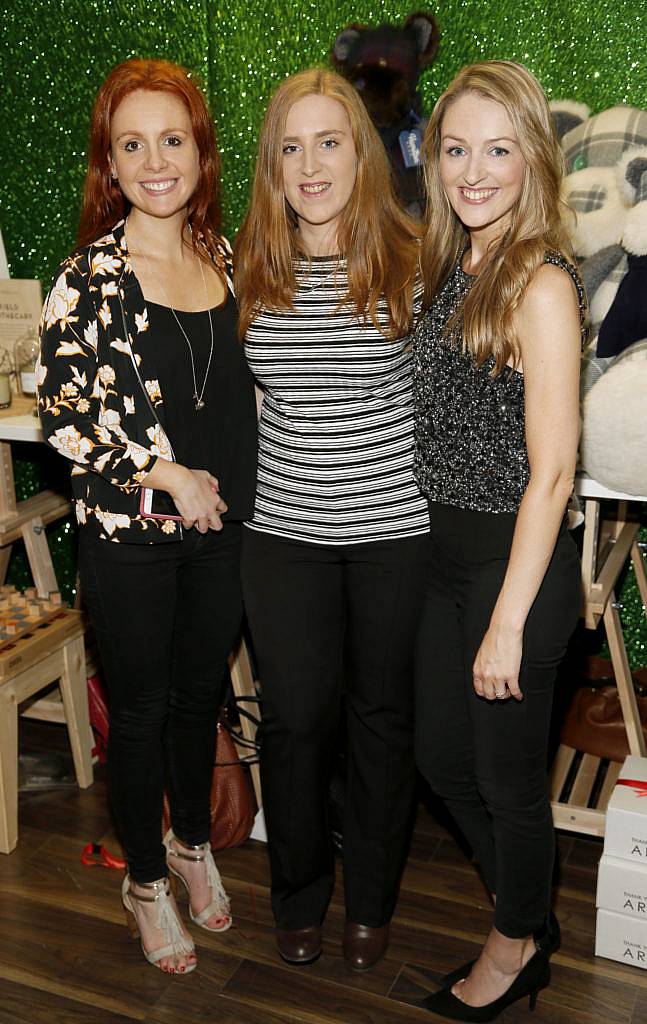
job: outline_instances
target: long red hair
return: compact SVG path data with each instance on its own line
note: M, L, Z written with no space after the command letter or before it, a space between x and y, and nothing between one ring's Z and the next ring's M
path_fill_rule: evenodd
M418 260L418 228L400 208L393 192L389 163L383 145L354 86L333 71L315 68L287 77L272 95L260 133L256 168L249 208L236 240L235 285L239 310L239 332L242 337L261 309L291 310L297 286L293 261L300 253L296 216L284 197L282 151L285 123L292 105L307 95L326 95L342 104L350 122L358 160L356 184L338 232L339 248L348 261L348 293L343 300L360 316L367 316L381 333L389 337L401 337L409 331L412 322L413 290ZM388 324L379 322L377 306L383 296L388 310Z
M116 181L111 176L110 162L112 117L120 103L132 92L142 90L167 92L179 98L188 110L199 157L200 172L197 187L189 202L188 217L195 245L201 236L213 255L221 227L220 184L220 162L213 125L204 96L186 69L165 60L133 58L117 65L109 74L99 89L92 112L90 131L88 164L78 234L78 245L87 245L110 230L117 221L127 216L130 206Z

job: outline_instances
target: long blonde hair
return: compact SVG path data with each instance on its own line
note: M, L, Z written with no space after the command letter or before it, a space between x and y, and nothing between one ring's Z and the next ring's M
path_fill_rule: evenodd
M261 309L291 310L297 285L293 261L298 255L308 255L300 251L297 218L284 196L282 154L287 114L297 101L309 95L323 95L340 102L348 115L358 160L355 187L342 216L337 238L340 253L348 259L348 291L341 304L349 304L359 316L368 317L379 331L390 338L406 335L412 323L412 299L419 247L417 227L399 207L392 188L389 163L381 141L357 92L347 81L333 71L312 68L287 78L273 94L261 129L251 201L235 245L235 288L240 312L239 329L242 337ZM381 296L385 298L389 316L387 325L378 321L377 308Z
M469 292L461 308L448 326L450 331L461 323L464 344L480 366L491 354L494 358L493 374L498 374L508 363L517 364L520 356L519 342L513 324L514 314L533 275L544 260L546 251L561 252L574 262L564 220L567 209L560 199L563 159L545 96L536 78L523 66L514 62L493 60L477 63L463 68L438 100L426 130L423 148L427 194L427 217L422 246L421 262L424 285L424 306L428 307L454 267L457 257L468 243L469 235L450 205L440 177L439 164L443 119L450 105L466 93L475 93L503 106L514 128L525 164L521 193L510 215L510 223Z

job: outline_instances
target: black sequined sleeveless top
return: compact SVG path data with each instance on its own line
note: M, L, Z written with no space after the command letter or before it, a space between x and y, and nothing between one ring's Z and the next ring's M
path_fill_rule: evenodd
M478 368L470 353L462 350L461 342L446 336L445 326L463 301L475 279L462 270L460 258L455 268L418 324L414 337L415 446L414 476L422 492L431 500L467 509L499 513L517 511L528 483L530 474L525 435L524 377L521 372L507 369L493 378L490 374L495 362L491 356ZM545 260L569 273L577 288L583 339L585 335L586 299L577 270L560 254L547 252Z

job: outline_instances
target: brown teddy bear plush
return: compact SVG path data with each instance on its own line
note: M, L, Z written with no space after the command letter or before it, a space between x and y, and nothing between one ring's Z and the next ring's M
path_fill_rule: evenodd
M416 217L424 212L425 198L420 149L425 126L417 84L421 71L432 64L438 50L441 31L433 15L423 12L415 12L401 25L384 24L375 28L353 23L339 32L332 47L331 58L336 70L349 80L360 94L386 148L393 170L396 190L405 208Z

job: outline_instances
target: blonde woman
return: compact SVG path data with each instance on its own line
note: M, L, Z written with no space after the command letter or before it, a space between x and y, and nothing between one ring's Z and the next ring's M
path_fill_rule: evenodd
M565 508L572 489L578 437L578 377L585 300L566 237L559 200L561 160L545 97L535 78L522 65L493 60L464 68L437 103L425 137L428 214L422 254L425 310L415 338L416 478L429 499L433 556L430 589L423 616L417 677L417 758L420 769L445 802L470 843L495 902L494 925L477 960L455 972L425 1005L432 1011L458 1021L489 1021L514 1000L530 994L532 1004L549 979L548 955L559 942L557 924L549 913L554 839L546 782L546 758L553 680L579 613L579 559L566 527Z
M260 457L255 512L244 533L243 589L263 686L262 775L272 877L272 900L280 955L291 964L313 961L321 951L321 927L333 887L334 863L327 817L327 790L343 692L348 719L348 776L343 858L347 916L343 952L351 969L366 970L384 954L405 853L413 787L412 702L413 645L426 572L429 517L412 476L413 418L409 341L418 255L416 230L395 203L384 149L355 90L334 72L312 69L285 80L272 97L262 128L251 205L238 239L236 287L248 361L264 392L260 423Z

